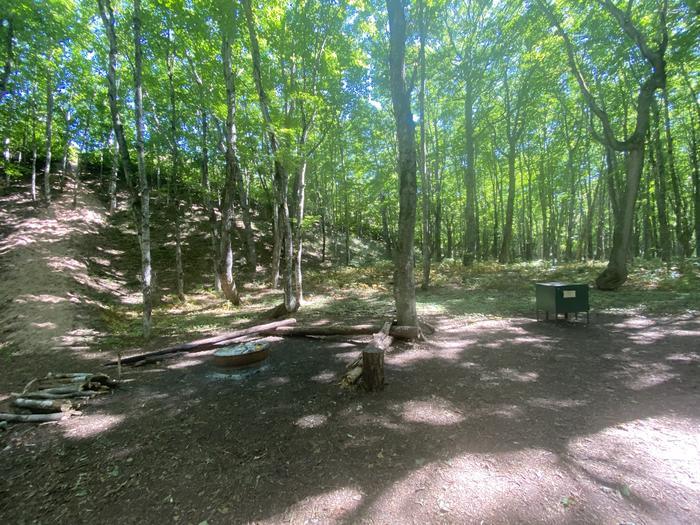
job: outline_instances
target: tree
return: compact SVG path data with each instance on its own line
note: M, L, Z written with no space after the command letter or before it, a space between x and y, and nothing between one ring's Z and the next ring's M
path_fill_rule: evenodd
M402 0L386 0L389 23L389 71L391 95L395 121L398 146L399 204L400 208L399 215L397 247L395 262L395 294L398 325L417 326L413 253L414 243L414 232L416 219L417 185L416 178L417 172L415 130L410 102L410 93L406 85L405 72L405 56L406 22Z
M623 197L617 206L618 211L616 215L612 249L607 267L596 279L596 285L603 290L615 290L627 280L627 263L633 228L635 207L644 161L647 130L649 129L650 111L656 90L664 88L666 80L665 63L664 55L668 44L668 32L666 26L666 15L668 8L668 0L664 0L657 13L660 37L655 47L650 47L645 36L634 23L631 17L631 2L627 12L621 10L610 0L598 0L597 2L616 22L627 38L632 41L650 70L647 77L639 86L636 105L636 121L634 131L621 141L617 139L610 116L601 104L597 101L587 83L576 58L576 50L570 38L551 7L543 3L545 11L562 38L571 71L577 82L583 97L589 109L602 127L602 135L592 128L595 138L608 149L615 151L626 152L626 178Z

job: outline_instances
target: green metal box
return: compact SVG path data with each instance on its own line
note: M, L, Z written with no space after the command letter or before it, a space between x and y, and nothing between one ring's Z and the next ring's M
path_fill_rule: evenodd
M536 300L537 318L539 321L539 312L544 311L547 320L551 311L556 319L559 314L564 314L567 319L569 313L577 314L580 312L586 312L588 317L589 311L589 286L586 284L577 284L557 282L535 283L536 293Z

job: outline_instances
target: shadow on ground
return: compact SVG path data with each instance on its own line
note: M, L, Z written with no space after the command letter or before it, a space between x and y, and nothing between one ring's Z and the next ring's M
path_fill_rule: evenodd
M700 516L699 390L700 357L694 344L700 332L698 319L666 320L610 316L590 326L573 323L538 323L525 319L476 322L465 326L441 318L440 330L428 344L404 344L387 356L387 388L382 394L341 391L336 382L346 363L355 357L358 347L341 341L286 340L275 343L269 364L256 374L237 379L222 377L205 356L189 355L150 369L129 371L125 385L113 396L90 405L84 416L33 432L17 430L3 454L2 516L21 516L23 521L118 516L121 522L360 522L580 522L696 522ZM41 494L39 505L18 508L14 503Z

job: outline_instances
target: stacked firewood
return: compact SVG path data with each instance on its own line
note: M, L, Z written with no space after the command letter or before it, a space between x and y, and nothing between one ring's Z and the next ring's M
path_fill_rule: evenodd
M88 399L101 394L109 393L119 383L105 374L81 373L49 373L46 377L34 379L27 384L21 393L13 393L12 405L16 413L0 413L0 421L21 422L36 422L57 421L78 413L77 409Z

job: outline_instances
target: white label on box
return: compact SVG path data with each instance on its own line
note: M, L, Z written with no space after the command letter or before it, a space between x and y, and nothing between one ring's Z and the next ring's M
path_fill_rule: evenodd
M563 298L575 298L576 296L576 291L574 290L564 290L563 293Z

